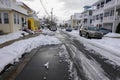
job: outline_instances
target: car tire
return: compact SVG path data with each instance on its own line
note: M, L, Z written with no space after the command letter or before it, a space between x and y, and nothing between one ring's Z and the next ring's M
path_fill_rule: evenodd
M90 39L90 37L88 33L84 36L88 39Z
M79 35L82 36L81 30L80 32L79 30Z

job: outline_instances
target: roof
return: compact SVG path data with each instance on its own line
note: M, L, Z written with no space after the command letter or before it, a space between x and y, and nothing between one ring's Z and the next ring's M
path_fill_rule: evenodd
M91 8L91 6L84 6L85 9L87 9Z
M88 9L90 10L86 10L81 13L81 14L91 11L95 11L92 9Z
M99 0L93 4L91 5L94 6L103 1L105 0Z
M18 2L16 3L20 6L24 6L23 7L27 8L27 10L33 11L29 6L22 2Z

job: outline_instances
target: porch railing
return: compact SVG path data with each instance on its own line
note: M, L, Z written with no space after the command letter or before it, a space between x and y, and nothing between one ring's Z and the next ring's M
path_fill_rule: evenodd
M110 17L105 17L103 18L103 22L113 22L114 20L114 16L108 16Z

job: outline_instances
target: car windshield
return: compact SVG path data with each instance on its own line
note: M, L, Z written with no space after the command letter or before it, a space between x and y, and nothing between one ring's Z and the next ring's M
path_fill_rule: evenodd
M88 30L98 31L99 29L96 27L88 27Z

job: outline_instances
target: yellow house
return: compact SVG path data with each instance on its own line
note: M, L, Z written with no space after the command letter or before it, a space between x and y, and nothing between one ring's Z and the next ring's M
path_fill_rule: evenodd
M31 17L29 18L28 19L28 28L34 31L39 29L40 24L39 20L35 20L35 19Z
M20 6L28 11L28 19L27 24L28 22L28 28L34 31L37 30L38 30L38 29L40 25L40 21L39 20L36 12L30 8L25 4L21 2L19 2L19 6Z
M28 18L28 28L34 31L36 30L35 27L34 19L32 18Z

